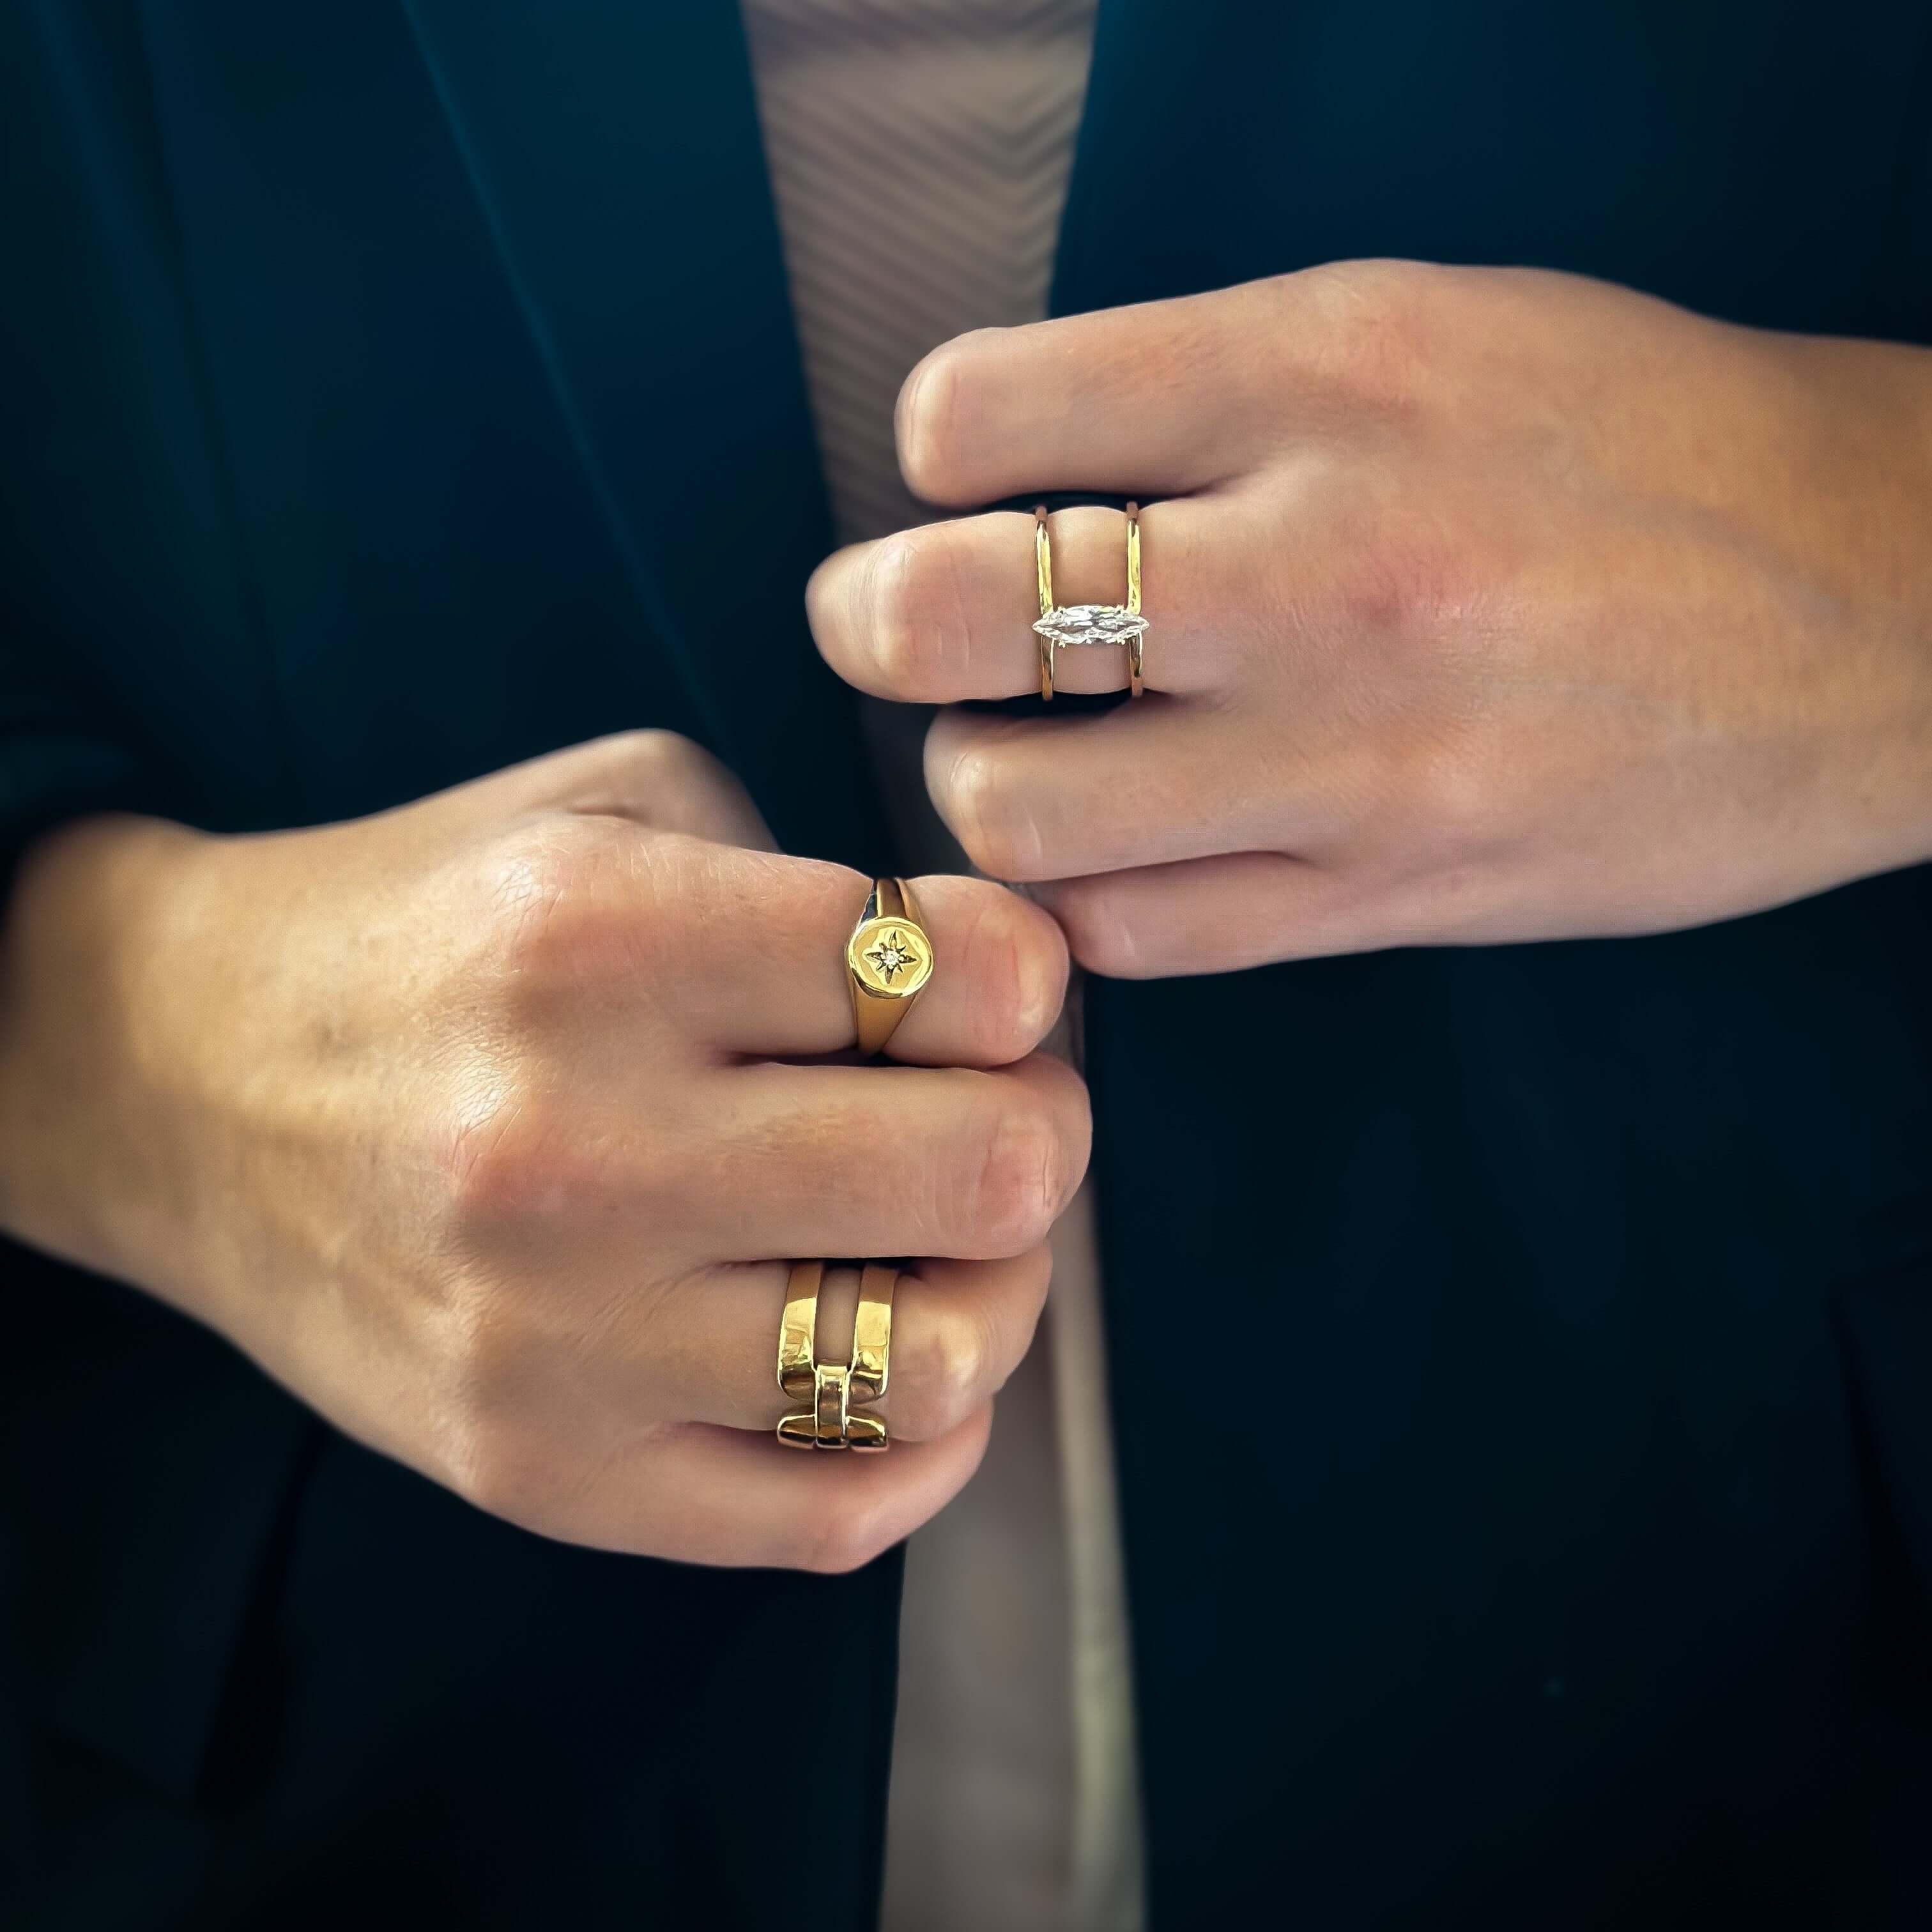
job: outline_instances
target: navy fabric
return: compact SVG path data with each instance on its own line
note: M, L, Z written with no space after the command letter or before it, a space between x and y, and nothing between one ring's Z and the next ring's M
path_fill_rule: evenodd
M1388 955L1091 993L1088 1036L1158 1923L1269 1907L1324 1925L1932 1922L1900 1827L1932 1801L1924 1570L1874 1557L1874 1520L1922 1539L1932 1488L1923 1421L1932 1373L1923 1310L1932 1266L1932 890L1915 872L1709 930L1629 942ZM1113 10L1104 16L1054 294L1063 310L1122 304L1367 254L1528 264L1601 275L1742 322L1932 341L1932 254L1926 246L1928 17L1922 8L1659 4ZM1212 1509L1187 1507L1188 1473L1136 1417L1172 1410L1173 1308L1211 1290L1224 1335L1266 1336L1234 1388L1198 1390L1216 1462ZM1138 203L1130 246L1113 212L1130 173ZM1879 1452L1860 1465L1862 1408ZM1872 1281L1892 1316L1878 1344ZM1232 1030L1241 1055L1202 1054Z
M1931 1798L1932 890L1915 871L1708 930L1634 941L1389 955L1090 992L1087 1028L1156 1927L1910 1926L1932 1922L1913 1854ZM129 802L224 828L310 822L388 805L562 742L646 722L698 735L739 769L789 847L867 866L883 856L851 704L811 650L800 592L830 540L738 21L729 4L355 0L332 8L20 0L1 8L0 848L92 806ZM446 1923L868 1924L874 1912L892 1692L897 1560L842 1580L710 1574L561 1549L494 1522L320 1426L220 1342L130 1292L8 1250L8 1348L0 1359L0 1919L41 1925L302 1925L392 1904ZM1054 290L1063 311L1151 298L1371 253L1565 267L1764 326L1932 341L1932 20L1905 0L1634 0L1634 4L1105 0ZM805 1630L840 1723L779 1736L767 1698ZM1211 1291L1220 1345L1204 1365L1170 1347ZM804 1808L814 1888L798 1891L780 1796Z
M225 830L307 823L375 809L598 733L650 723L698 736L742 772L777 832L794 849L883 860L849 697L811 649L799 589L829 542L738 20L730 8L674 9L60 6L0 7L0 200L10 273L3 395L0 833L10 851L38 827L92 806L133 805ZM4 1250L8 1334L0 1354L0 1566L10 1647L0 1765L20 1764L27 1792L0 1832L0 1924L327 1926L386 1905L436 1924L592 1923L616 1912L752 1925L795 1912L798 1838L826 1864L814 1904L828 1924L866 1922L878 1885L896 1659L896 1554L852 1579L774 1577L593 1557L508 1528L326 1431L223 1343L131 1291ZM775 1736L770 1696L802 1636L839 1720ZM622 206L592 207L586 180L602 166L632 182Z

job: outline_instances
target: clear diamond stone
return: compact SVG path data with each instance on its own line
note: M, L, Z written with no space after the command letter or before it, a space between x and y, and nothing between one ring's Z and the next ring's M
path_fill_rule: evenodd
M863 956L873 964L879 976L890 986L899 971L917 964L916 956L904 933L895 930L881 938Z
M1121 646L1144 633L1148 627L1145 618L1120 606L1078 605L1056 608L1034 622L1032 628L1055 646Z

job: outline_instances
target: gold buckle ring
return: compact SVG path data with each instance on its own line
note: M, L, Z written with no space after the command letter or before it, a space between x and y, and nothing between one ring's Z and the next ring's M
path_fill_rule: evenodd
M887 1392L893 1298L898 1277L896 1270L872 1262L862 1268L850 1363L820 1362L815 1354L816 1307L826 1264L821 1261L798 1261L792 1263L778 1342L777 1378L780 1390L790 1400L808 1402L809 1406L784 1415L777 1425L778 1440L789 1448L878 1452L890 1446L884 1419L853 1404L878 1402Z

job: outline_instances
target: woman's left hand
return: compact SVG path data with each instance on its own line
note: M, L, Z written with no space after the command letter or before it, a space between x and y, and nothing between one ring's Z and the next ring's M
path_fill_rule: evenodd
M1715 920L1932 856L1932 352L1882 344L1773 334L1711 322L1624 290L1556 274L1365 262L1322 268L1205 296L958 338L926 358L902 392L898 438L907 479L926 500L960 507L1054 490L1151 498L1142 519L1148 695L1101 715L941 713L926 746L932 796L974 862L995 878L1036 883L1089 968L1131 976L1230 969L1294 956L1403 945L1639 932ZM808 600L820 649L854 685L892 698L950 704L1038 691L1031 519L1006 512L935 524L838 553L816 574ZM1057 601L1118 603L1124 595L1124 518L1090 508L1052 519ZM1120 689L1124 652L1075 647L1058 653L1060 690Z

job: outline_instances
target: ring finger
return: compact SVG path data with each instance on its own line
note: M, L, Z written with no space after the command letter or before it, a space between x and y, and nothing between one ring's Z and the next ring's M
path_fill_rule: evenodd
M1027 1352L1045 1300L1052 1262L1044 1243L1017 1258L984 1263L921 1259L902 1274L895 1293L887 1393L878 1406L896 1438L925 1441L945 1436L997 1394ZM635 1394L646 1374L657 1388L652 1403L682 1420L769 1431L792 1403L780 1395L775 1375L776 1340L789 1270L782 1262L746 1264L706 1272L652 1310L648 1332L616 1338L601 1359L617 1372L617 1386ZM849 1360L859 1271L837 1265L827 1268L820 1292L816 1330L819 1360Z
M806 592L808 616L821 653L842 678L860 689L896 700L938 704L1024 695L1040 691L1039 640L1030 627L1039 614L1033 518L1007 511L918 527L835 553L815 572ZM1224 687L1232 680L1235 640L1212 596L1207 545L1226 548L1228 511L1210 499L1180 499L1152 505L1141 517L1147 686L1154 691L1195 694ZM1119 604L1126 597L1125 521L1118 510L1084 506L1055 512L1049 521L1054 603ZM1126 688L1125 651L1073 646L1056 652L1055 688L1070 693L1106 692Z

